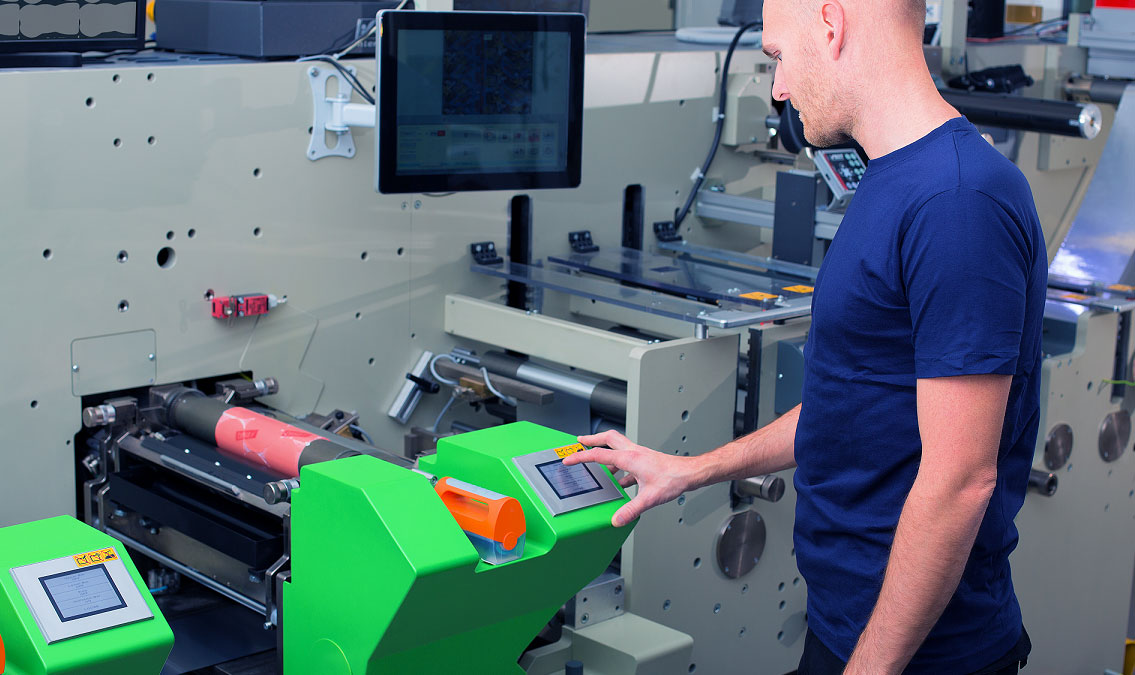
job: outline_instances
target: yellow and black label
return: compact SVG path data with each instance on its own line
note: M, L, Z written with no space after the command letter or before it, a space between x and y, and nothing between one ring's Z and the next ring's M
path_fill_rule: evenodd
M1130 285L1120 284L1114 284L1107 286L1108 290L1117 292L1126 293L1130 293L1135 291L1135 287Z
M757 291L741 294L739 297L761 301L765 300L774 299L778 297L777 295L769 293Z
M574 444L554 449L554 451L559 458L565 458L575 453L586 449L581 443Z
M814 291L814 287L805 285L793 285L795 286L784 287L783 290L795 293L806 294L812 293Z
M82 567L119 559L116 551L112 548L104 548L104 549L92 551L85 553L72 556L77 566Z
M1088 296L1083 294L1068 292L1070 293L1064 293L1057 296L1060 299L1073 301L1077 302L1081 302L1086 301L1092 299Z

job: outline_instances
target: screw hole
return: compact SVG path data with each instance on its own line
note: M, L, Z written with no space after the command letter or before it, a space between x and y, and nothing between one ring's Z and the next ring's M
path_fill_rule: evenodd
M259 227L255 227L253 231L254 238L255 237L260 237L262 234L262 229Z
M174 250L170 247L163 247L157 252L156 261L159 267L163 269L169 269L175 264L176 254Z
M373 357L368 359L368 365L373 366L375 362L375 360Z
M152 146L156 144L156 137L150 135L147 139L147 143Z
M683 411L681 414L681 418L683 422L687 422L689 419L689 411L687 410L688 411Z
M151 72L152 73L148 73L146 77L147 81L151 81L151 82L155 79L155 75Z
M175 237L175 232L171 230L172 231L167 231L166 235L165 235L167 240L173 240Z
M128 301L124 299L119 302L117 306L119 312L124 313L128 311L130 306Z
M114 140L113 138L113 146L116 147L121 147L123 141L119 138L115 138Z
M37 409L39 404L37 400L33 400L30 403L30 407L33 409Z
M112 78L112 82L116 83L120 81L120 75L116 74L113 74L111 80Z
M671 601L669 599L665 599L662 607L664 611L668 611L670 609L671 605Z
M49 248L45 248L42 253L44 260L48 260L52 259L53 255L53 251Z
M355 318L356 320L360 320L362 316L362 313L360 312L356 312L355 314Z
M261 177L261 169L257 167L253 169L252 174L254 178L258 178Z
M195 237L197 233L196 230L191 228L187 232L187 237L191 239Z
M85 101L85 105L89 108L91 108L95 107L96 103L94 98L92 97L88 97Z
M360 259L364 261L368 259L368 253L367 251L363 251L360 256Z
M204 293L204 300L209 301L214 300L215 294L213 289L209 289Z
M701 566L701 562L702 562L700 557L694 558L693 565L695 568L699 568Z
M399 247L396 252L396 253L398 256L402 256L404 253L404 249L403 247Z
M118 263L126 263L128 260L128 252L125 250L120 250L117 254L116 259Z
M716 603L713 608L713 613L716 614L720 613L721 609L721 605L720 603Z

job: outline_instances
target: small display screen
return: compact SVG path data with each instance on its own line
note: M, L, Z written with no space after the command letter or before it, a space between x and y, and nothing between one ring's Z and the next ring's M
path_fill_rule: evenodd
M535 465L542 476L560 499L566 499L602 489L600 485L584 465L580 464L569 466L564 466L561 459Z
M99 614L126 607L126 604L103 564L88 567L38 578L61 621L65 622Z

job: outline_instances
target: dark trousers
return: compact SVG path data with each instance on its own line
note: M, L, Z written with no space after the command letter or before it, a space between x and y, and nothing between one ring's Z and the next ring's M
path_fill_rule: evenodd
M809 628L806 637L803 652L798 670L798 675L841 675L847 664L828 649ZM987 666L975 671L969 675L1015 675L1027 662L1027 657L1031 649L1031 642L1027 633L1022 626L1021 637L1015 645L1003 656Z

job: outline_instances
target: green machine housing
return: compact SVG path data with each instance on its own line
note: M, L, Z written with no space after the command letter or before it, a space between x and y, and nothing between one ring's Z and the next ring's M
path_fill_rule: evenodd
M0 529L0 634L4 641L7 661L3 675L155 675L160 672L173 646L173 634L121 542L69 516L61 516ZM114 549L139 594L119 589L120 596L126 596L126 603L144 603L152 616L88 633L48 643L15 579L13 569L108 549ZM107 613L108 623L116 623L111 614Z
M533 637L573 594L605 570L632 528L612 528L611 516L628 499L620 487L618 499L553 516L513 461L516 456L575 444L576 437L524 421L442 439L436 455L421 458L420 468L439 477L450 476L520 500L528 529L522 558L498 565L485 564L436 493L428 477L368 456L351 457L303 467L300 488L293 492L291 533L292 573L283 590L283 650L285 675L412 674L427 672L479 675L522 674L516 661Z

